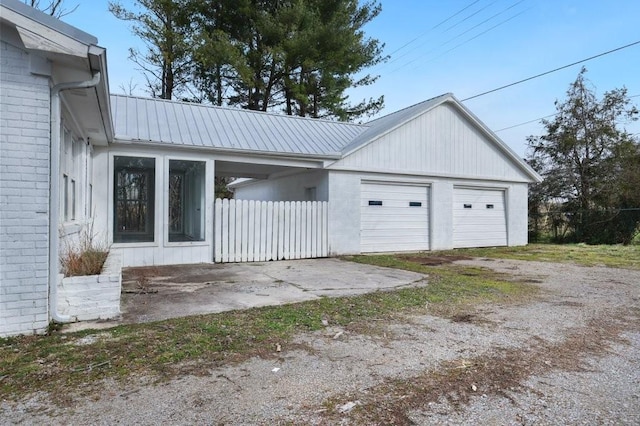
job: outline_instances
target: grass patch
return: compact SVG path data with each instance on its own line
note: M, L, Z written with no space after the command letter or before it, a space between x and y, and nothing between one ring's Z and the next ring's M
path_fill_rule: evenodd
M155 323L120 326L104 331L84 331L75 333L0 339L0 398L16 398L34 391L50 391L52 395L66 393L105 378L124 379L136 375L149 375L160 379L181 373L200 374L221 363L238 362L254 356L278 356L274 347L280 343L285 351L294 334L322 329L322 319L327 318L332 325L357 327L373 319L391 319L429 307L429 313L445 312L453 315L447 307L482 301L505 301L524 294L532 294L534 288L521 283L508 282L507 277L482 268L471 268L452 265L429 267L414 261L392 256L358 256L350 259L358 262L379 264L429 274L429 285L348 297L324 298L307 302L167 320Z
M502 258L520 260L565 263L571 263L584 266L601 266L640 270L640 245L597 245L575 244L531 244L527 246L513 247L458 249L449 251L431 252L440 255L466 255L472 257Z

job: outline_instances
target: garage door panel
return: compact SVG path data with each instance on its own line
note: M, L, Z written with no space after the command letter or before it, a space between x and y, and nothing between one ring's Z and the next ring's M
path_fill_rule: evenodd
M507 236L504 191L498 190L459 188L454 188L453 220L454 228L453 242L455 247L473 247L502 246L507 245Z
M368 252L424 250L429 250L428 209L428 187L397 184L385 184L363 183L361 187L361 252ZM370 201L375 203L380 205L370 205Z

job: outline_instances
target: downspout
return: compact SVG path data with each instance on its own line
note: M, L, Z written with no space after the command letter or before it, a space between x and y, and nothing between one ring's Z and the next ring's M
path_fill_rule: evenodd
M60 92L71 89L83 89L95 87L101 81L101 72L96 72L91 80L76 82L61 83L51 87L50 98L50 126L51 144L50 163L49 228L49 310L51 319L58 323L64 323L74 321L70 316L60 315L57 308L57 297L59 266L59 231L60 181L61 118L61 109Z

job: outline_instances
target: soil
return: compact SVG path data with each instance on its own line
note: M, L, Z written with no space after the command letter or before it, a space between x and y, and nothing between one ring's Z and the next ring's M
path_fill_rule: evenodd
M329 323L323 331L299 335L289 347L283 343L280 353L271 348L271 356L254 358L238 364L211 368L198 376L187 375L157 384L142 376L124 384L105 382L101 393L73 394L69 406L55 406L47 393L33 395L16 403L1 402L0 417L3 423L86 424L282 424L361 425L384 424L511 424L515 425L596 424L640 424L640 271L506 260L454 260L461 264L487 267L540 288L537 298L462 308L448 319L436 315L426 305L422 312L387 322L371 322L370 327L340 328Z

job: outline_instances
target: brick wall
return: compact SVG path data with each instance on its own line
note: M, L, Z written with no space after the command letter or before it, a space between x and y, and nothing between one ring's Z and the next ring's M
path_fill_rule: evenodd
M78 321L84 321L114 318L120 316L121 275L122 261L120 253L111 250L100 275L68 277L61 279L58 288L58 312L62 315L68 316Z
M49 92L48 77L32 75L29 70L30 62L29 53L0 40L0 336L38 332L42 332L48 325L48 206L49 170Z

